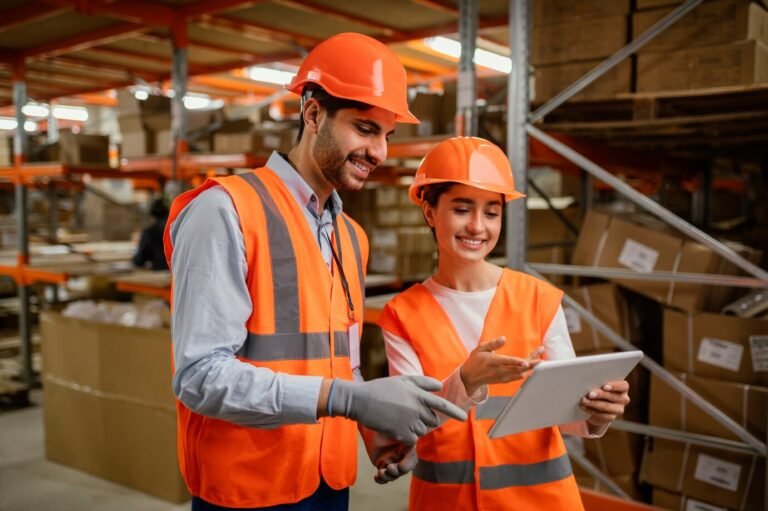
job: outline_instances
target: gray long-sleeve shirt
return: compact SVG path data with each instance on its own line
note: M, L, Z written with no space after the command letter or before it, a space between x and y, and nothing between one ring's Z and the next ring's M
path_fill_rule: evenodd
M247 268L244 240L235 208L228 193L222 187L214 187L203 192L183 210L169 229L174 248L171 263L173 274L174 313L172 319L175 371L173 379L173 390L178 399L192 411L250 427L270 428L288 424L316 422L316 408L322 377L278 373L238 361L235 356L247 337L246 322L252 311L253 304L246 284ZM330 245L333 217L341 211L342 203L335 190L323 210L319 209L317 196L284 156L274 152L266 165L280 177L303 210L311 231L317 234L317 242L330 271L332 254Z

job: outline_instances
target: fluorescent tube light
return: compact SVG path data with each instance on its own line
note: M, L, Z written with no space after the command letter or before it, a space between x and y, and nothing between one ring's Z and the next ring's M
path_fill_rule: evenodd
M504 73L509 73L511 70L511 59L502 55L479 48L476 48L474 55L473 61L478 65ZM454 58L460 58L461 52L461 43L457 41L444 37L438 36L424 39L424 44L438 52Z
M295 74L295 72L284 71L260 66L255 66L248 68L248 75L251 80L280 85L286 85L291 81Z

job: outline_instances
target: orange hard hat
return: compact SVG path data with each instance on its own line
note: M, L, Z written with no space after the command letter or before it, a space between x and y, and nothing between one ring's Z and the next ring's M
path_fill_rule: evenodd
M453 182L503 194L507 202L526 196L515 190L514 180L509 160L502 150L494 144L481 138L471 137L454 137L441 142L430 151L422 161L416 173L414 180L409 189L409 199L419 205L423 202L420 191L425 185L447 182Z
M406 71L393 51L382 43L370 37L356 33L341 33L327 39L314 48L305 58L296 75L286 89L300 95L305 85L311 83L319 85L333 97L357 101L387 110L396 114L396 122L419 124L418 119L408 110Z

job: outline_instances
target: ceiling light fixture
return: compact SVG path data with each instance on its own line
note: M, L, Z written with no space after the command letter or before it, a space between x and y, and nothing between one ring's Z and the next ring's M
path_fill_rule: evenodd
M479 48L476 48L473 60L475 64L504 73L511 73L511 59L502 55ZM460 42L444 37L439 36L424 39L424 44L435 51L454 58L460 58L462 47Z

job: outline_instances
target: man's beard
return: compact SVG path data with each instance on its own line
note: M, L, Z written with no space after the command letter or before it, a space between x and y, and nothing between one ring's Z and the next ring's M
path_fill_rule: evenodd
M344 171L344 166L350 156L371 163L369 159L364 155L348 155L343 152L339 146L331 131L330 123L326 122L320 127L315 144L313 156L325 178L338 190L356 190L361 188L364 183L364 180L357 179Z

